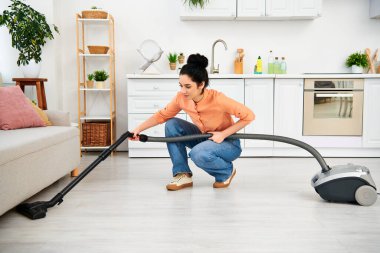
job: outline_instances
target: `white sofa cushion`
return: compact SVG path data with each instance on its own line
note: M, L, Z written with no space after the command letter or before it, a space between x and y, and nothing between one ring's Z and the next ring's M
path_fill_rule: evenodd
M61 143L74 137L79 135L79 130L74 127L70 127L51 126L47 127L29 128L21 129L4 131L0 130L0 166L6 163L17 159L31 153L36 152L43 149L53 145ZM79 152L79 143L78 145L78 154Z

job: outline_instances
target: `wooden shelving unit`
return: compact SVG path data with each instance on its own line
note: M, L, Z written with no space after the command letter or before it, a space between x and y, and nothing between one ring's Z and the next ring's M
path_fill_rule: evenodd
M83 19L80 14L76 14L76 33L77 45L76 49L77 61L78 102L78 125L81 135L81 150L102 150L108 148L109 146L83 146L82 143L83 138L82 123L99 122L109 122L110 126L110 139L111 146L115 142L116 130L116 105L115 82L115 52L114 29L114 20L113 16L109 14L107 19ZM103 35L108 37L108 45L109 49L107 54L92 54L87 51L87 47L86 26L108 26L108 35ZM88 72L87 64L96 59L98 61L108 61L109 87L103 88L87 88L85 85ZM98 96L100 92L103 96L105 93L109 93L109 113L106 115L93 116L88 114L89 108L88 101L91 96ZM96 36L102 36L101 33L97 33Z

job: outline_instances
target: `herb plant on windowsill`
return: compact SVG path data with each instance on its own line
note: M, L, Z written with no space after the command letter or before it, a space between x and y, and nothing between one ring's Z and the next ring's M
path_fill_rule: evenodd
M356 52L352 54L346 59L345 65L352 68L352 73L363 73L363 68L369 67L368 66L368 60L366 54L358 52Z

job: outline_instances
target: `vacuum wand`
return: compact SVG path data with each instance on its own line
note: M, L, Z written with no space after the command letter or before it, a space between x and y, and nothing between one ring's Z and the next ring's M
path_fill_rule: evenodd
M93 162L82 172L61 191L57 194L49 201L39 201L32 203L23 203L17 206L16 209L18 212L26 216L31 219L36 219L45 218L47 211L47 209L52 207L63 202L63 197L70 191L99 164L104 160L122 143L129 137L133 137L133 133L127 132L122 135L117 141L99 155L97 159Z

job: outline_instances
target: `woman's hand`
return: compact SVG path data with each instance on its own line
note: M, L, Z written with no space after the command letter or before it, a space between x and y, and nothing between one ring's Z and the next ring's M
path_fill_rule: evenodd
M135 141L139 141L139 139L138 135L139 135L141 131L140 132L139 128L134 129L131 133L135 134L134 135L132 138L128 138L128 140Z
M216 143L222 143L227 136L224 136L226 135L222 132L208 132L213 135L208 139L214 141Z

